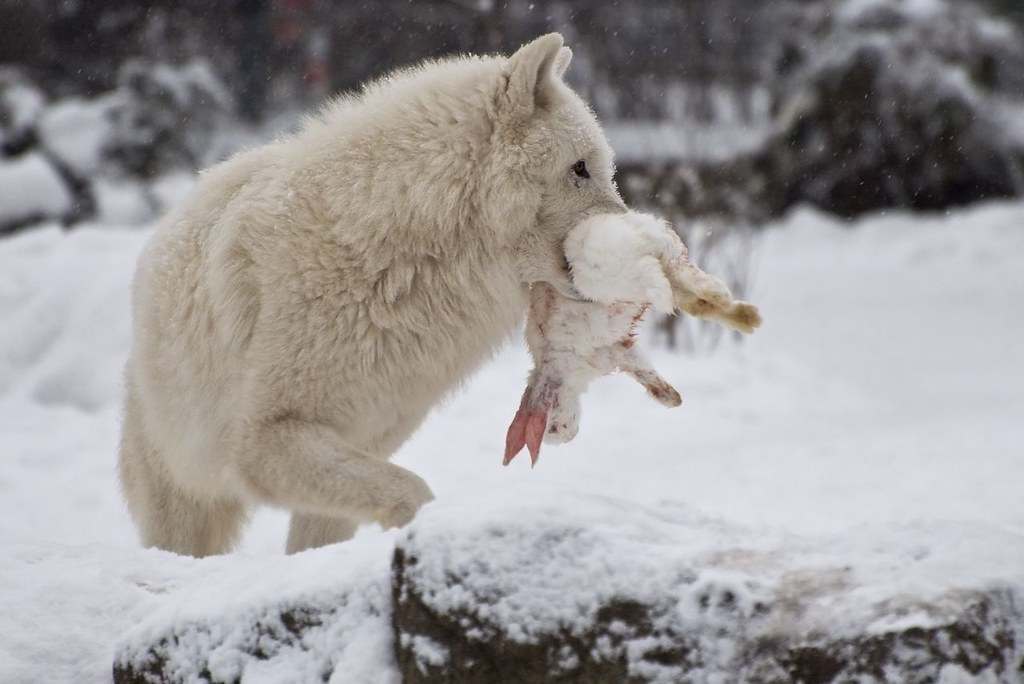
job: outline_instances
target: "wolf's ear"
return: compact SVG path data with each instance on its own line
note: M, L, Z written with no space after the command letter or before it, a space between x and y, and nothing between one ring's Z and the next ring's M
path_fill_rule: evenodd
M572 54L567 48L563 48L563 37L558 33L551 33L540 37L522 47L509 58L505 70L508 80L506 95L509 105L524 114L529 114L537 109L547 106L551 101L556 79L560 78Z
M573 54L570 48L566 47L562 47L559 51L554 63L554 74L561 79L564 75L571 61Z

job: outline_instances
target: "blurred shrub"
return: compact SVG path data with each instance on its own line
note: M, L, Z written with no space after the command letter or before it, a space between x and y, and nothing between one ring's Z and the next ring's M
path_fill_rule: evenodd
M67 225L95 218L104 207L120 207L115 213L141 221L164 209L157 193L150 191L150 184L169 173L194 170L218 160L231 142L224 132L230 125L231 99L225 87L204 62L193 61L180 68L132 59L121 68L115 89L90 98L71 97L49 102L43 93L21 70L0 70L0 177L6 179L8 193L0 189L0 234L42 221L55 220ZM21 188L18 198L10 194L13 187ZM57 196L71 198L59 202Z
M624 164L619 173L622 187L647 186L653 194L637 200L690 218L707 217L759 224L778 216L797 203L808 203L846 218L884 209L940 210L986 199L1024 195L1024 35L1012 25L987 18L974 6L931 0L912 2L873 2L865 0L840 0L823 4L790 5L792 20L780 44L778 76L771 84L775 115L772 129L759 146L729 159Z
M130 59L120 68L115 100L110 112L112 126L111 135L104 149L105 159L121 172L140 178L150 178L175 169L196 169L214 160L211 154L215 134L223 129L231 109L231 98L226 89L204 62L195 61L181 68Z

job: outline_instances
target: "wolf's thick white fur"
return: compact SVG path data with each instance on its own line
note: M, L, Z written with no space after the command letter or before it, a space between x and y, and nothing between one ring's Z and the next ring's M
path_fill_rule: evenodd
M294 136L236 156L204 173L189 201L165 218L139 260L134 287L134 345L127 369L120 474L126 501L146 545L198 556L228 551L253 505L268 504L293 511L287 548L290 552L346 539L362 521L401 526L433 495L422 478L387 461L434 407L516 331L526 311L529 283L543 281L571 294L561 243L570 228L591 215L626 211L613 185L611 152L591 111L561 80L571 55L559 35L549 33L508 57L462 58L431 63L378 80L356 97L337 101ZM588 178L574 164L584 159Z

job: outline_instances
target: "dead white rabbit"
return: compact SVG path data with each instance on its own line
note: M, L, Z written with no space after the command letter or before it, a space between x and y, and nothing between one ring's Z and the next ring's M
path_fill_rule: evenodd
M550 285L538 283L532 286L526 337L534 364L518 410L507 432L504 465L508 464L523 447L527 445L533 464L538 459L541 442L560 443L569 441L577 434L580 408L580 396L586 389L591 380L618 370L628 373L644 386L652 397L668 407L680 405L681 398L677 391L657 373L634 345L636 328L648 305L624 301L608 305L587 301L571 300L561 295Z
M651 365L635 345L636 329L649 306L669 315L678 309L690 314L748 334L762 323L757 307L735 299L723 281L700 270L689 261L686 248L669 224L645 213L595 215L576 226L566 238L564 247L574 287L586 300L570 300L545 283L533 284L525 337L534 363L518 410L508 430L504 458L506 466L526 445L534 465L539 456L541 442L562 443L572 440L578 430L581 395L593 379L620 370L637 380L655 400L669 407L680 405L680 395Z

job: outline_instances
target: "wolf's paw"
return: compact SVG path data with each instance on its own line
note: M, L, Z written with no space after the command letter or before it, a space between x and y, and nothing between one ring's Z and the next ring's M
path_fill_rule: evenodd
M414 475L404 482L398 499L393 506L380 517L379 522L385 529L404 526L412 520L420 508L434 499L433 493L425 481Z

